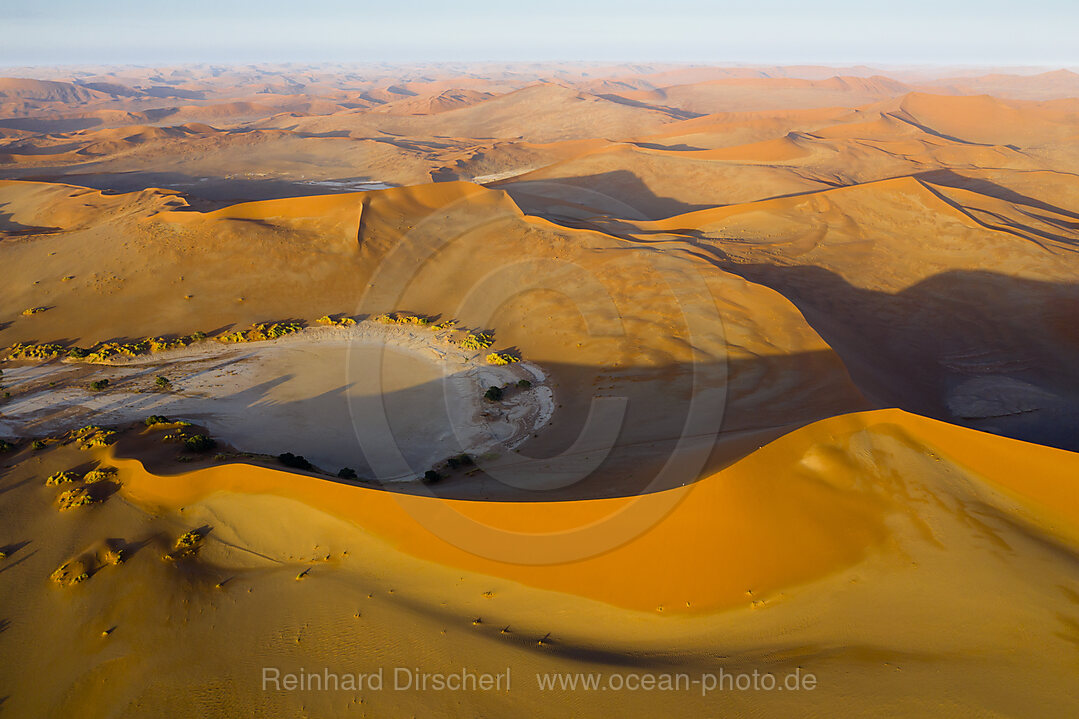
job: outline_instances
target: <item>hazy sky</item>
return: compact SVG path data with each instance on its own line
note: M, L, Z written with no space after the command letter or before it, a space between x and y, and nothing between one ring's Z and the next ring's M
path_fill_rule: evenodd
M882 63L1017 64L1072 66L1079 64L1079 0L719 0L545 0L541 2L458 0L176 0L0 0L0 65L29 64L300 61L589 60Z

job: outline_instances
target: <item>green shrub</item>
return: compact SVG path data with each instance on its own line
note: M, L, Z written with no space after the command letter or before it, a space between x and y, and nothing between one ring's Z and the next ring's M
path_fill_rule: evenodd
M356 471L350 468L346 467L339 470L337 474L338 477L344 479L356 479L357 475Z
M472 458L467 454L462 454L448 458L446 461L447 466L451 469L456 469L462 466L469 466L474 463Z
M37 451L46 449L47 443L43 440L38 439L33 441L31 445L32 450Z
M526 379L522 379L517 382L517 387L521 389L528 389L532 387L532 383Z
M289 451L278 456L278 460L286 467L295 468L305 470L310 470L312 467L311 463L303 456L295 455Z
M209 437L203 434L196 434L184 439L185 448L191 451L200 453L209 451L217 446L216 441Z
M442 478L439 472L433 469L426 471L423 478L426 483L433 483L438 481Z
M486 400L494 402L500 401L503 397L503 391L501 387L491 386L485 391L484 397Z
M144 420L144 424L149 427L156 425L163 424L168 424L172 421L168 417L160 415L151 415Z
M89 386L92 391L101 391L105 389L109 386L109 379L100 379L91 382Z
M22 315L27 316L33 315L47 311L48 307L34 307L26 309L22 312Z
M84 359L88 357L91 351L76 346L68 349L66 353L66 356L72 359Z
M167 389L171 387L171 382L167 377L163 376L157 376L154 383L156 388L163 390Z
M14 449L14 445L6 440L0 439L0 453L5 453L10 451Z

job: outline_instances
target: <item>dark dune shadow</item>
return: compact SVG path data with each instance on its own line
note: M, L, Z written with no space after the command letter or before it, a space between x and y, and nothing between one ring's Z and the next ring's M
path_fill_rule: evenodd
M857 288L835 273L816 266L783 267L716 260L719 267L776 290L792 301L833 349L839 353L856 383L880 404L1040 444L1079 451L1079 345L1079 283L1049 283L987 271L952 271L933 276L895 294ZM1004 379L1027 384L1053 395L1057 401L1043 400L1039 409L985 418L965 417L947 400L973 379L982 383Z
M513 178L489 184L491 188L503 190L527 213L569 226L591 215L601 215L619 218L641 220L658 219L709 208L715 206L689 204L670 197L657 196L635 173L628 170L616 170L593 175L535 180ZM569 214L561 207L579 210L579 214Z

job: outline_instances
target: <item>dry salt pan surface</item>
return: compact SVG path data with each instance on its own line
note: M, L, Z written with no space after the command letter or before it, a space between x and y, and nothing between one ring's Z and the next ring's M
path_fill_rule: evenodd
M203 425L217 438L243 451L274 454L293 451L328 472L349 466L365 477L382 480L412 479L441 460L461 452L477 455L513 448L548 422L555 403L544 373L530 362L495 367L485 363L486 351L474 352L448 341L449 332L365 322L350 328L313 328L272 341L230 345L211 341L182 349L108 365L56 363L4 367L5 383L15 395L0 408L0 437L45 436L89 424L122 424L158 414ZM482 398L488 387L510 385L500 403ZM158 391L153 383L160 374L170 379L171 389ZM108 378L108 389L91 392L90 381ZM527 389L516 386L522 378L532 384Z

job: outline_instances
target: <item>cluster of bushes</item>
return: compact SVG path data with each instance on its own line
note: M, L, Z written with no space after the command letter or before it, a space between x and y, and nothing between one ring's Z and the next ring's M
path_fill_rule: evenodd
M16 343L11 348L8 355L8 359L24 359L47 360L55 358L65 353L65 348L59 344L51 343L34 344Z
M347 479L357 479L358 476L355 470L351 468L346 467L339 470L337 474L338 478Z
M60 511L65 511L79 507L86 506L102 501L100 497L85 486L79 486L61 493L57 500Z
M89 386L91 390L96 392L101 391L105 389L109 386L109 379L100 379L91 382Z
M458 455L451 457L446 460L446 465L452 470L460 467L473 465L474 461L470 455L462 453Z
M495 365L506 365L518 362L520 362L520 357L515 354L506 352L495 352L487 355L485 359L488 364Z
M116 442L118 435L115 431L95 425L88 425L77 430L72 431L69 436L70 440L76 441L81 449L87 449L107 447Z
M335 318L329 315L324 315L316 320L316 323L327 326L344 327L350 327L356 325L356 322L353 318L345 316Z
M47 311L48 307L34 307L26 309L21 314L25 316L29 316Z
M277 456L283 466L304 470L309 470L313 468L311 464L304 456L296 455L290 452L286 452Z
M459 340L458 344L463 348L469 350L480 350L490 348L493 344L493 338L490 334L481 332L469 332L464 337Z
M431 322L429 318L417 315L397 313L392 314L382 314L372 317L373 321L385 324L427 326L431 326Z
M88 580L90 576L89 569L84 561L80 559L76 559L65 563L56 569L50 576L51 581L61 586L70 586Z
M221 335L216 339L226 343L237 343L261 341L275 339L301 331L304 323L291 321L263 323L255 323L250 329Z
M170 424L171 420L167 417L162 415L151 415L144 420L144 424L148 427L152 427L158 425Z
M50 486L68 483L78 482L81 478L78 473L71 471L57 471L46 479L46 485Z
M92 484L105 481L114 481L117 474L117 468L109 466L101 466L85 474L83 478L84 484Z
M172 549L164 554L162 557L165 561L176 561L194 556L197 552L204 538L206 533L197 529L188 531L180 535L174 543Z
M195 434L193 435L184 437L183 442L186 449L193 452L203 453L212 450L217 446L217 442L209 436L202 434Z
M499 401L503 398L504 392L502 387L490 386L483 395L485 400L495 402Z

